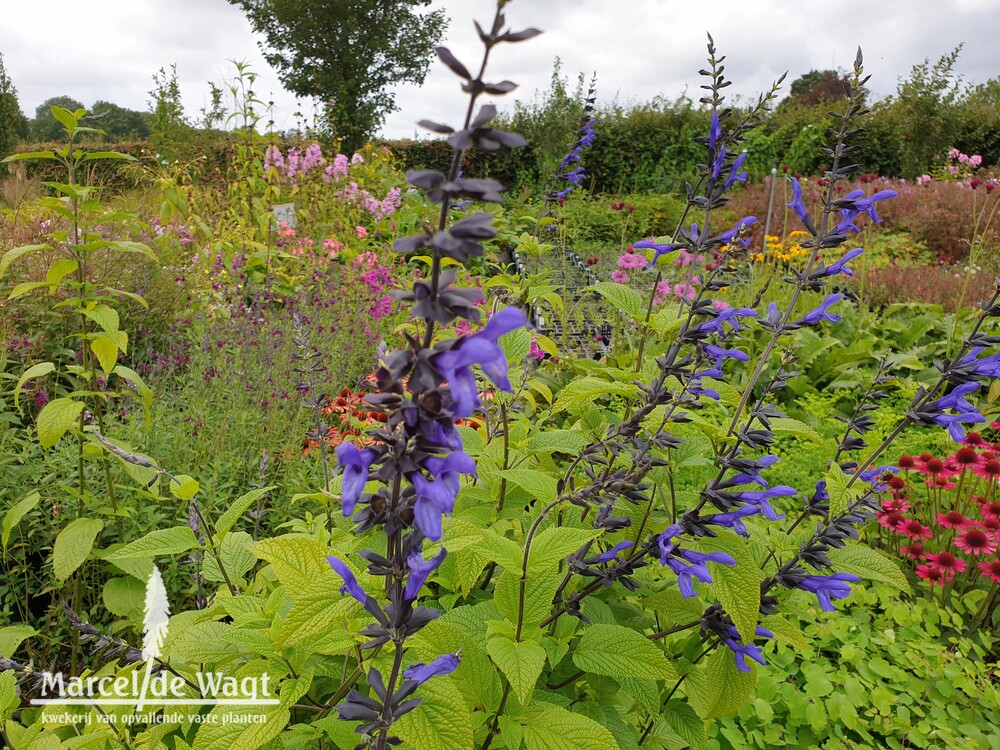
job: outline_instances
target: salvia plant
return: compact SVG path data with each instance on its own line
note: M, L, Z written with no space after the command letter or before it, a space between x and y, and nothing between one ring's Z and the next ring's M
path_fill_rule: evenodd
M470 68L443 47L437 57L461 79L469 101L460 127L424 120L421 125L446 137L454 153L448 171L412 171L407 178L438 211L419 234L394 240L394 251L431 257L430 272L396 295L419 325L403 327L400 349L383 349L365 409L372 427L329 450L321 332L302 317L295 320L296 369L322 471L322 487L292 500L318 503L325 512L288 521L276 537L259 523L271 504L265 456L257 488L232 501L109 440L99 426L80 424L109 459L126 463L149 490L165 479L180 504L177 525L101 551L101 563L145 581L155 557L189 556L195 609L173 613L161 653L144 665L141 650L85 621L71 605L68 617L79 636L121 663L98 668L114 675L167 670L191 687L199 670L222 669L246 677L270 676L277 697L261 726L162 723L144 728L95 726L115 746L253 750L280 746L434 750L461 748L521 750L708 747L708 721L733 713L751 694L776 642L803 643L795 620L832 611L862 577L908 589L896 564L858 541L896 467L881 463L892 443L908 425L946 429L956 438L983 419L974 402L981 379L1000 375L1000 338L985 329L1000 314L999 287L953 357L936 363L940 378L917 391L902 420L874 447L866 442L893 383L885 359L832 442L782 412L775 398L796 374L796 342L802 332L837 320L845 298L831 287L862 250L842 247L891 193L837 192L854 166L865 82L860 51L828 153L827 192L818 206L806 205L794 180L790 206L808 234L803 265L788 268L786 303L762 305L763 290L753 290L746 308L718 304L717 293L737 283L755 217L720 226L717 217L733 187L745 179L743 140L775 96L777 85L743 111L725 105L723 60L709 37L703 104L711 111L710 130L698 140L706 155L674 235L633 243L645 256L649 295L618 283L595 284L639 345L596 362L538 363L524 312L458 284L457 268L480 256L496 232L490 212L451 210L456 202L499 202L502 184L460 175L465 150L522 147L523 138L491 127L497 110L481 98L509 93L516 84L485 78L493 52L541 32L507 30L502 0L490 25L476 27L484 50L479 68ZM784 437L789 436L829 449L828 469L803 488L774 482ZM695 293L657 307L660 268L683 250L693 259L686 283ZM0 677L0 716L11 715L15 672L25 692L38 687L36 667L3 658ZM27 746L42 730L27 709L4 727L13 747ZM455 338L459 323L478 323L487 311L485 324ZM505 298L525 298L513 278ZM66 744L79 740L61 726Z

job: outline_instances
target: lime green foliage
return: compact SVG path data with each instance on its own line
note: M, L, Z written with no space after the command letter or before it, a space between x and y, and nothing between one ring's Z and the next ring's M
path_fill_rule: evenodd
M991 656L997 641L983 632L972 638L948 637L956 625L950 614L929 601L899 602L898 589L880 585L854 593L846 611L833 618L815 620L816 611L807 608L797 616L785 614L803 632L810 645L804 650L781 644L768 662L781 666L781 671L760 670L754 695L732 716L719 721L708 747L720 750L752 748L914 748L962 747L977 750L1000 748L1000 730L993 719L1000 709L1000 692L991 676Z

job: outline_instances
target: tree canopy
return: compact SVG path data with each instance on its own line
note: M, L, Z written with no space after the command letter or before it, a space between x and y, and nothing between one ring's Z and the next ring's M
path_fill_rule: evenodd
M27 136L27 120L23 114L19 102L16 89L5 68L2 55L0 55L0 158L12 153L16 144Z
M81 102L67 95L52 97L41 103L35 110L35 116L29 127L31 140L35 142L47 142L63 140L64 126L56 120L51 111L52 106L63 107L71 112L85 108Z
M378 129L387 114L396 111L395 98L388 88L402 82L422 83L427 73L433 49L441 38L447 23L443 10L421 12L432 0L228 0L244 11L255 31L265 36L260 45L269 63L276 68L284 85L295 94L320 99L331 135L343 137L345 150L357 149Z

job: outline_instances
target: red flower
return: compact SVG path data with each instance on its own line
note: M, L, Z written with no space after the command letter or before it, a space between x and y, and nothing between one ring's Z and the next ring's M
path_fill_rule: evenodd
M970 188L974 190L983 184L983 180L979 177L975 177L970 180L969 184Z
M946 551L936 554L927 555L927 560L943 570L947 571L953 574L963 572L966 567L966 562L958 558L951 553Z
M907 521L900 512L888 512L886 513L877 513L877 522L882 526L893 531L899 531L899 527Z
M1000 517L988 517L977 525L978 527L988 534L995 541L1000 542Z
M926 452L922 454L921 454L919 458L919 460L925 463L930 460L934 458L932 454Z
M927 581L931 584L943 587L953 578L953 575L931 563L924 563L917 566L915 570L916 575L922 579Z
M927 554L922 544L918 542L914 542L909 545L901 547L900 551L905 555L915 560L922 559Z
M990 181L986 183L985 187L986 193L990 193L995 189L996 185L994 182Z
M911 519L905 521L898 526L896 530L901 533L912 539L930 539L933 535L932 531L929 526L924 526L918 519Z
M977 467L972 470L978 476L985 479L996 480L1000 477L1000 460L994 458L990 458Z
M977 432L972 431L968 433L965 438L964 442L968 445L973 445L977 446L984 445L986 442L982 436Z
M901 490L907 487L905 480L902 477L894 476L888 482L889 487L895 490Z
M960 532L955 539L955 545L969 555L991 554L997 550L997 542L984 530L980 528L967 528Z
M914 458L908 455L901 455L898 461L899 468L904 469L908 469L915 468L916 464Z
M957 529L974 525L973 521L967 518L959 512L954 510L943 514L938 514L936 518L936 523L946 528Z
M939 459L932 457L925 461L924 471L928 474L934 476L945 471L945 463Z
M954 454L954 460L957 465L964 467L976 465L979 461L979 455L972 447L963 447Z
M983 575L996 583L1000 583L1000 558L994 558L993 560L980 562L978 566Z
M891 499L883 501L881 505L882 509L887 513L894 513L901 514L911 509L910 503L906 500L900 497L895 497Z

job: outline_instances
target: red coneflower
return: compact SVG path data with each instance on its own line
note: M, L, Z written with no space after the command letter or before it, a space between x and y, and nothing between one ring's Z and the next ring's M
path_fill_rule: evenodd
M980 555L991 554L997 550L997 542L984 530L980 528L966 528L957 535L955 539L955 545L961 549L966 555Z
M953 510L943 514L938 514L935 520L938 525L951 529L956 529L974 525L973 521L967 518L959 511Z
M989 503L984 503L980 505L980 510L985 519L989 519L993 518L1000 519L1000 501L994 501Z
M905 470L915 468L916 464L914 458L908 455L901 455L898 461L899 468Z
M894 490L901 490L907 487L906 481L902 477L894 476L888 482L889 487Z
M901 547L900 550L903 554L914 560L921 560L927 553L922 544L918 542L914 542L909 545Z
M927 555L927 560L943 570L947 571L952 574L964 572L966 566L966 562L958 558L951 553L946 551L935 554Z
M954 577L946 571L931 563L923 563L918 565L915 570L916 575L922 579L927 581L932 585L943 587Z
M901 514L911 509L910 503L906 500L900 497L895 497L891 499L883 501L881 504L882 509L887 513L896 513Z
M994 458L990 458L981 465L972 470L979 477L995 481L1000 477L1000 460Z
M957 486L955 482L950 481L945 474L942 474L931 478L925 481L929 487L948 490L953 489Z
M989 561L980 562L978 566L983 575L996 583L1000 583L1000 558L996 558Z
M896 531L905 535L911 539L930 539L933 535L932 531L929 526L924 526L919 520L915 519L906 520L897 527Z
M978 527L988 534L995 541L1000 542L1000 517L988 517L979 523Z
M893 531L899 531L899 526L907 521L902 514L898 512L889 512L885 513L877 513L877 522L882 526Z
M919 456L920 462L921 460L924 464L935 457L928 452L924 452Z
M965 442L968 445L982 445L986 443L986 442L979 432L970 432L966 435Z
M967 447L962 447L954 455L954 461L958 466L963 467L973 466L979 463L979 454L973 448Z
M925 472L933 476L942 473L945 469L945 463L939 459L930 456L925 462Z

